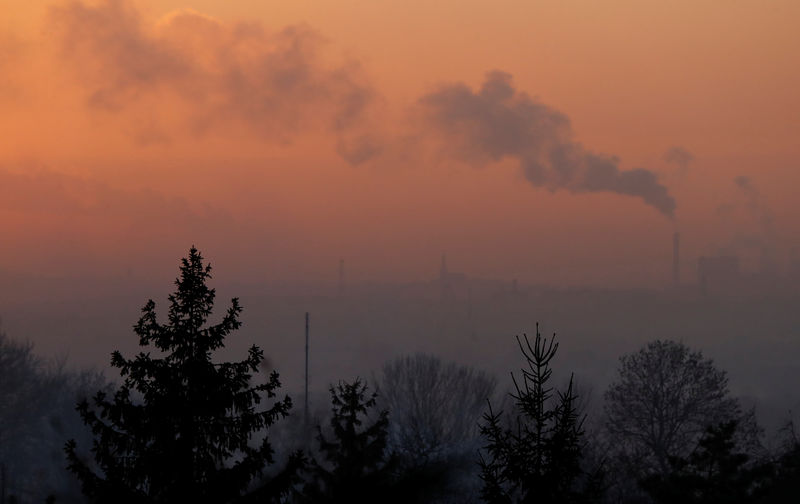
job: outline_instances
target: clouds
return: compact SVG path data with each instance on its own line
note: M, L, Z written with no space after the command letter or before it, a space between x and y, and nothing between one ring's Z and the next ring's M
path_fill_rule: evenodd
M135 136L162 139L161 125L172 124L171 131L189 130L196 135L244 136L262 142L289 142L297 131L317 129L335 133L346 158L359 162L376 150L357 147L365 142L362 119L373 98L373 92L365 82L357 64L351 62L330 66L318 56L325 42L316 32L305 26L289 26L272 34L257 23L225 23L192 10L175 11L155 22L146 21L127 0L105 0L96 5L73 1L50 10L49 25L58 36L62 56L86 91L86 102L90 107L103 112L125 115L134 124L144 125Z
M446 85L418 100L429 122L445 143L447 151L463 160L480 165L510 157L518 161L525 177L532 185L553 191L566 190L574 193L607 192L637 197L666 216L673 217L676 205L675 200L653 172L645 169L621 170L617 157L594 153L574 141L569 118L562 113L531 98L526 93L515 90L510 74L496 71L487 74L483 85L476 92L463 84Z

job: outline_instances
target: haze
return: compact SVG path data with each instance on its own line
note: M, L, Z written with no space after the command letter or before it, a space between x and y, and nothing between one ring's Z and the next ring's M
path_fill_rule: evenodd
M598 1L297 1L293 2L136 0L70 1L4 0L0 22L0 311L8 335L34 341L41 353L67 354L74 363L104 365L112 348L135 349L131 327L147 297L163 304L182 257L194 243L213 264L220 298L242 297L245 327L239 349L256 339L296 387L303 313L309 310L327 367L318 369L317 385L348 372L367 373L392 354L425 350L496 370L507 370L514 357L513 334L532 330L535 320L564 335L567 363L601 392L620 354L656 337L681 339L709 352L731 373L737 393L767 398L771 384L797 372L797 292L800 205L797 200L800 117L800 64L798 60L800 5L796 1L680 2ZM700 292L698 258L737 256L740 298ZM470 283L442 305L440 270L443 253L451 272L464 272ZM673 279L673 234L680 233L679 279ZM339 293L340 261L344 261L344 294Z

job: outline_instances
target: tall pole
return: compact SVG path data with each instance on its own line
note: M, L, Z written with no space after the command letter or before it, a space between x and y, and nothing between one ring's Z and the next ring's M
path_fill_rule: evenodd
M306 427L308 424L308 415L309 393L308 386L309 388L309 314L307 311L305 314L305 381L304 414L304 420Z

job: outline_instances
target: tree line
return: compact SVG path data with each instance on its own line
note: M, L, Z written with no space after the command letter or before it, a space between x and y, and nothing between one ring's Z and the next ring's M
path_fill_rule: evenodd
M387 363L370 384L360 377L330 386L330 412L310 426L298 420L290 396L280 393L280 374L261 372L265 353L254 345L239 362L214 362L214 353L225 345L226 338L240 327L241 306L234 297L218 323L210 324L216 291L208 285L212 270L194 246L182 261L164 323L158 319L155 302L148 300L134 329L142 351L131 359L113 351L111 365L119 372L121 384L108 383L99 373L71 373L35 358L30 344L20 344L0 335L0 434L1 504L26 501L120 503L370 503L374 502L601 503L724 503L795 502L800 493L800 442L788 423L779 450L767 450L753 410L745 408L729 393L726 374L701 354L676 341L655 341L621 358L615 379L604 395L603 414L592 422L572 375L560 388L553 383L553 365L560 342L539 334L517 336L522 368L511 375L508 394L496 394L497 380L482 371L422 354L397 358ZM59 471L60 482L31 461L70 433L63 450L69 474ZM11 485L8 473L20 474L24 484ZM77 402L78 417L64 412ZM20 487L39 488L22 494Z

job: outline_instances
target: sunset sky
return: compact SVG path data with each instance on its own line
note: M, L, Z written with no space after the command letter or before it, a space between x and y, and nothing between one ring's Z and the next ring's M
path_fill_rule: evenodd
M672 232L682 233L683 278L692 281L698 255L733 253L742 256L745 269L786 269L800 244L800 51L800 3L795 0L676 1L608 0L525 1L306 0L122 0L76 1L2 0L0 15L0 271L14 275L123 277L174 274L177 259L194 243L228 277L253 281L333 282L342 257L352 280L416 281L433 277L444 252L452 269L479 276L563 285L660 286L670 278Z

